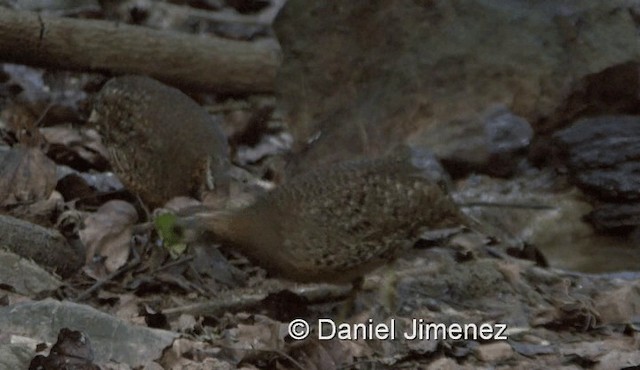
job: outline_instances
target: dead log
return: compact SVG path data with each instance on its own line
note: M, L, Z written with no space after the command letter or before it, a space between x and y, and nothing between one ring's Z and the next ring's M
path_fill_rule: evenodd
M106 72L114 74L141 74L148 75L171 84L193 89L223 92L267 92L272 90L280 57L280 48L275 40L269 39L245 42L166 31L152 30L147 28L102 21L51 17L28 11L16 11L3 8L0 12L0 57L2 61L51 68L73 70Z

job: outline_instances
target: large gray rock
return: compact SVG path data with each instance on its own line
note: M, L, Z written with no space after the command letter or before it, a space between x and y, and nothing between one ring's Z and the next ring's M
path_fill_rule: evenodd
M503 107L491 107L483 115L482 120L472 119L452 120L446 124L434 125L425 129L421 137L421 144L431 149L442 162L447 171L455 178L464 176L473 172L485 173L498 177L507 177L513 174L523 160L533 136L532 128L527 121L511 112Z
M67 328L80 331L85 335L90 338L95 355L96 362L101 363L112 361L127 364L132 367L139 367L160 357L163 350L170 346L178 335L173 332L129 324L117 318L86 305L64 301L62 302L51 299L46 299L41 301L16 303L8 306L0 307L0 329L5 336L21 336L47 342L53 342L62 328Z
M552 116L581 112L576 106L593 95L580 97L575 91L603 71L617 71L616 66L629 65L621 72L632 70L640 54L633 2L588 0L581 1L445 0L400 2L389 0L377 0L362 2L290 0L274 25L284 51L284 63L277 86L301 153L298 165L338 160L363 154L377 154L408 138L419 144L425 140L422 133L427 127L462 118L473 118L492 104L501 103L539 129L541 125L550 130L564 123ZM608 74L598 85L605 89L599 97L612 97L610 89L627 88L633 80L623 79L627 83L610 85L613 80ZM571 108L566 105L568 97L573 97Z
M556 161L565 166L572 181L584 191L592 196L595 208L586 218L597 230L614 232L629 231L640 225L640 116L612 116L582 119L552 136L556 151Z

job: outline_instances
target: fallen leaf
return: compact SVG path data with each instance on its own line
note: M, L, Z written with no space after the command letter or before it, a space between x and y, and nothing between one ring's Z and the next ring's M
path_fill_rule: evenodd
M39 201L48 199L55 187L56 183L56 167L54 162L52 161L37 148L30 148L19 145L4 152L0 152L0 200L0 206L8 206Z
M113 200L104 204L94 213L85 218L85 228L79 232L80 239L87 248L85 273L94 278L99 279L123 266L126 262L129 256L132 228L138 219L137 212L131 204L120 200Z
M108 168L108 160L109 156L106 148L102 143L99 134L93 129L80 130L69 126L55 126L40 129L40 133L49 144L49 154L59 163L66 164L76 169L84 171L90 168L101 170Z
M164 213L155 217L154 222L156 229L162 240L165 247L174 259L183 254L187 247L183 240L183 236L175 227L177 219L177 216L171 213Z

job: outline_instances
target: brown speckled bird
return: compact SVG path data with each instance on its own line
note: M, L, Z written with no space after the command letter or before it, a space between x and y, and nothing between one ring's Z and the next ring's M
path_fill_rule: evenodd
M466 219L442 188L421 168L416 168L405 154L378 159L349 162L316 170L298 177L259 198L253 205L240 210L193 215L178 223L185 228L187 239L208 237L224 244L230 244L258 265L264 268L273 275L300 282L320 282L343 283L351 282L374 269L393 260L401 251L410 247L423 230L454 227L466 224Z
M181 195L197 195L205 190L225 191L228 185L227 174L229 163L227 141L219 126L201 106L179 90L144 76L124 76L110 79L95 97L91 121L96 124L110 153L110 160L114 171L127 188L141 197L143 201L153 206L161 205L173 197Z

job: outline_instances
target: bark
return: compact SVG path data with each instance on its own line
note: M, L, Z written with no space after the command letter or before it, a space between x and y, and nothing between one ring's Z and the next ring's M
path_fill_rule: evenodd
M275 40L269 39L246 42L157 30L103 21L61 18L43 15L33 12L4 9L0 10L0 57L2 61L43 67L73 70L106 72L114 74L144 74L169 83L190 89L237 93L242 92L271 92L281 57L279 46Z

